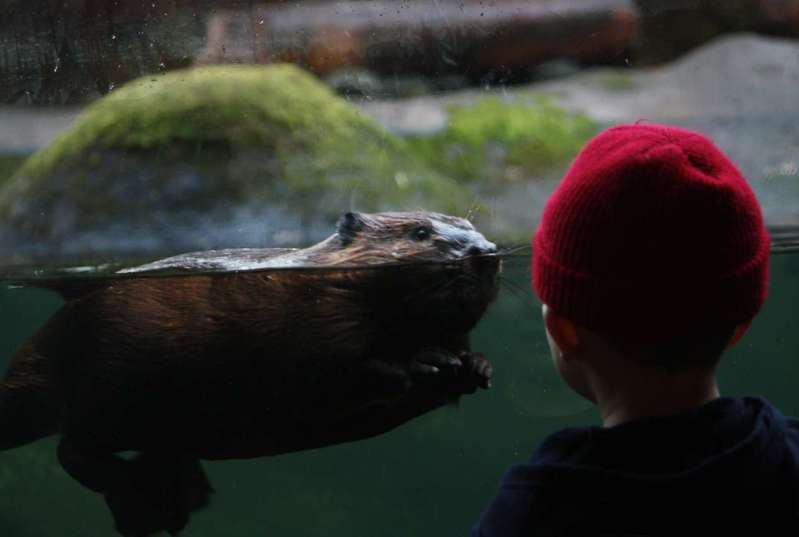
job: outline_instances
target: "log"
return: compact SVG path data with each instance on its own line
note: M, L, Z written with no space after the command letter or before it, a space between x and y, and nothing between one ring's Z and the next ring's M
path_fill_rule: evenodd
M311 2L258 6L251 9L222 11L209 18L207 45L197 58L198 63L265 63L287 61L298 63L318 74L325 75L343 67L357 66L383 74L411 72L435 75L454 73L479 78L494 70L525 74L533 66L554 58L567 58L584 64L621 63L636 30L635 8L631 0L589 0L578 2L551 1L533 2L513 0L490 3L474 0L432 3L425 0L398 2L383 0L371 2Z
M732 31L752 31L782 36L799 36L799 0L500 0L488 1L370 0L290 2L285 0L0 0L0 103L41 104L73 104L87 102L136 77L199 63L248 63L295 62L322 76L343 68L366 69L377 73L467 77L475 82L527 80L535 66L552 59L568 59L579 65L616 64L644 65L668 61L715 36Z

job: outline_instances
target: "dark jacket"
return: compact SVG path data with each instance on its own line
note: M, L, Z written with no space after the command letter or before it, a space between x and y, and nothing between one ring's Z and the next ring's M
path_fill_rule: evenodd
M502 479L500 489L472 531L472 537L557 536L664 536L695 535L704 530L709 535L797 535L799 520L799 420L785 417L765 400L756 398L719 398L689 413L670 417L644 419L610 428L592 427L564 429L547 438L527 463L512 466ZM792 528L783 531L779 524L788 522Z

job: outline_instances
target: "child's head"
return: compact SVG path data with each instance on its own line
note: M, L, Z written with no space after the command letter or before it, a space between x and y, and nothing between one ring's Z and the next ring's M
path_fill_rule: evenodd
M705 137L687 130L650 124L618 126L602 132L585 146L546 205L534 242L532 283L539 298L554 314L597 336L618 354L667 372L714 368L725 347L742 332L762 306L767 290L769 245L759 205L744 178L730 160Z

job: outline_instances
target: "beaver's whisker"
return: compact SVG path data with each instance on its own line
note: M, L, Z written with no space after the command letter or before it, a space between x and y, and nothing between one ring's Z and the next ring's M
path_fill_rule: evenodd
M524 305L529 307L532 309L537 309L537 306L531 299L530 293L521 285L509 279L500 277L500 285L512 295L520 300Z
M529 300L525 293L511 286L505 284L501 284L501 289L503 289L515 298L522 302L525 306L529 305Z
M532 250L531 245L527 244L523 244L519 245L500 249L495 255L502 257L512 256L518 254L518 252L528 250Z
M475 213L479 208L479 199L477 198L476 197L474 202L467 212L464 218L469 221L471 222L472 218Z
M517 285L513 282L506 280L501 279L499 285L515 297L519 298L521 300L526 301L526 293Z

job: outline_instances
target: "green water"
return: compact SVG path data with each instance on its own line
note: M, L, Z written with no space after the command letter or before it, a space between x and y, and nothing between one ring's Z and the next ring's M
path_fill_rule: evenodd
M458 407L440 409L383 436L361 442L290 455L246 461L204 462L215 489L211 507L193 517L183 535L187 537L223 536L230 537L432 536L466 534L495 490L500 476L509 464L526 458L546 435L564 426L597 423L595 410L564 388L550 365L538 302L529 294L527 260L514 260L505 266L506 288L473 334L473 347L486 353L495 366L494 388L464 398ZM114 535L111 517L101 497L81 487L61 470L55 458L55 439L50 439L0 454L0 535L18 537L89 537ZM766 397L788 414L799 415L799 318L795 313L799 297L799 255L772 256L772 281L767 305L742 341L725 357L719 375L723 394L758 394ZM4 368L13 351L61 304L59 297L45 291L1 288L0 293L0 367Z

